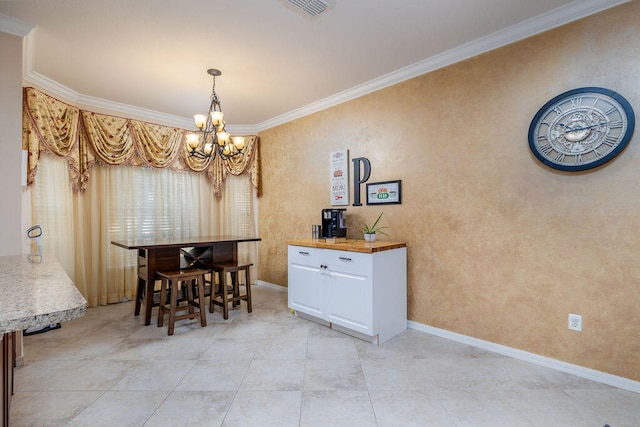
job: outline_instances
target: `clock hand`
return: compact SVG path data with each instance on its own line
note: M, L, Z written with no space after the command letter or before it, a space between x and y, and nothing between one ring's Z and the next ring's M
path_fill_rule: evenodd
M558 123L558 125L566 129L563 133L563 134L573 132L585 130L590 129L596 127L602 126L607 124L607 122L600 122L602 123L598 123L582 127L574 128L572 128L564 124L560 123Z
M598 123L587 126L580 128L574 130L583 130L590 129L596 127L603 126L607 124L607 122L600 122L602 123Z

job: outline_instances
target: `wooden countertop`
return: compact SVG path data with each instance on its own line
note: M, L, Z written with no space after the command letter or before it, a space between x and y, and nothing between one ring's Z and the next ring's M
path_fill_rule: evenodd
M261 241L260 237L244 237L236 236L223 235L219 236L204 236L172 238L154 238L134 239L122 241L111 241L111 244L130 250L133 249L143 249L169 247L173 248L178 247L194 247L211 246L217 243L235 243Z
M323 239L294 239L286 241L288 245L290 245L327 249L340 250L354 252L371 253L406 247L406 242L379 241L369 242L362 240L358 240L348 239L344 241L333 243L328 243Z
M0 334L71 320L81 316L86 312L86 301L57 260L51 256L29 255L17 255L13 256L0 256Z

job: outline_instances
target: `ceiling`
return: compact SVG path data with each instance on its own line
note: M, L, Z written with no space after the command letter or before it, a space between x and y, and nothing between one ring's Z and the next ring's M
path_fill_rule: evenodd
M258 131L421 74L617 5L626 0L336 0L326 11L312 19L286 6L286 0L17 0L0 3L0 30L25 37L25 80L82 105L94 106L163 122L190 127L193 113L207 112L212 81L206 70L215 67L223 72L216 80L216 89L231 132Z

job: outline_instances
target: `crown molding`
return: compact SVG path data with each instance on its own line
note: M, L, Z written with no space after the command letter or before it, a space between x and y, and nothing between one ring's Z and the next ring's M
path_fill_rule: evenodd
M159 123L184 129L189 129L194 126L192 118L186 118L126 104L112 101L101 98L84 95L43 75L33 71L33 60L32 49L28 49L32 44L32 38L30 36L25 39L25 51L23 55L23 59L25 72L24 81L76 105L86 106L121 114L130 117L135 117L148 122ZM257 134L257 127L249 125L228 125L227 130L232 134Z
M160 112L126 104L81 94L45 76L33 71L24 77L25 81L37 87L62 98L66 101L74 104L122 114L128 117L135 117L148 122L159 123L184 129L189 129L194 126L192 119ZM255 126L243 125L228 125L227 130L232 134L256 134L257 130Z
M25 81L52 94L59 96L65 100L76 105L86 106L109 111L116 113L122 113L126 116L137 117L146 121L163 123L172 126L184 128L189 128L193 126L192 120L178 116L159 112L130 105L81 94L45 76L31 70L24 78Z
M256 124L236 125L229 125L229 132L234 133L254 134L267 129L300 118L421 75L552 29L630 1L631 0L575 0L566 5L476 40L374 79L349 89L299 108ZM191 128L193 123L190 119L80 94L64 86L33 71L33 40L24 43L24 53L25 61L24 80L79 104L127 114L151 121L160 121L176 127ZM5 31L4 27L13 25L27 34L35 27L28 25L24 27L22 22L0 14L0 31Z
M36 26L26 22L0 13L0 32L4 32L10 34L20 37L24 37L32 31Z
M574 0L573 2L549 12L511 26L499 31L400 69L344 91L292 111L262 122L256 125L259 131L265 130L359 97L461 61L555 28L627 2L631 0Z

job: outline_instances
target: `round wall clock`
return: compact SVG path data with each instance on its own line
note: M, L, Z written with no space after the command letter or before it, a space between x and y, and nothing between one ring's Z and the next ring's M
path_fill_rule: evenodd
M534 155L543 163L553 168L566 171L577 171L597 167L611 160L623 150L630 140L634 130L635 120L633 109L627 100L619 94L611 90L595 87L586 87L567 91L553 98L538 111L530 124L528 138L530 147Z

